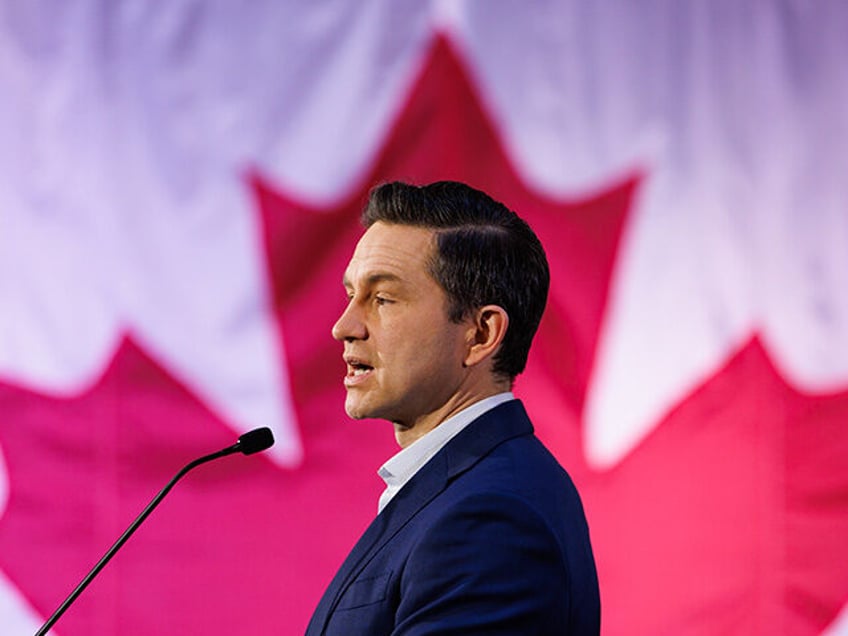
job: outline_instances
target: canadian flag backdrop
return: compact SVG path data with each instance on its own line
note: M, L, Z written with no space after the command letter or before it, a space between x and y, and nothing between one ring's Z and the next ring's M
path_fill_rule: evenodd
M525 373L516 384L543 439L573 476L584 498L599 569L605 635L848 634L848 75L848 8L841 3L758 1L727 3L436 0L233 2L75 0L61 3L0 0L0 634L32 634L163 485L188 461L227 445L249 428L270 426L278 443L263 455L230 457L196 469L182 481L53 629L60 636L99 634L301 634L324 587L374 513L382 484L375 469L398 449L386 422L348 420L343 411L341 350L329 331L345 300L340 277L359 235L358 215L370 187L379 181L458 179L485 190L526 217L547 247L553 278L549 304Z

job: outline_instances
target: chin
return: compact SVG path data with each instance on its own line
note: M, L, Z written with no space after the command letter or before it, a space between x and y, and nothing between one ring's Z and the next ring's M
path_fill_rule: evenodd
M363 400L351 400L349 396L345 403L345 411L350 418L357 420L368 419L391 420L389 414L389 410L382 405L364 402Z
M370 411L362 405L358 403L352 403L348 400L345 404L345 411L348 416L353 419L359 420L372 417Z
M352 419L358 420L360 419L364 419L365 416L361 415L359 411L354 408L350 408L346 406L345 409L346 414Z

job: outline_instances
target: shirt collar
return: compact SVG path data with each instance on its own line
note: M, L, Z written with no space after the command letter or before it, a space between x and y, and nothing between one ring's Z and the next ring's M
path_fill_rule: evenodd
M486 412L505 402L515 399L511 392L503 392L479 401L447 419L407 447L398 452L380 467L378 474L385 481L390 497L381 497L380 510L384 507L395 493L412 478L417 471L451 439L473 421Z

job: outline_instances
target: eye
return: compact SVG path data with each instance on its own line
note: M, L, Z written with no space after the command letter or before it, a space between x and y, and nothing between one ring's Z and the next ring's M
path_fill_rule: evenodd
M375 303L378 305L382 305L391 304L393 301L383 296L375 296Z

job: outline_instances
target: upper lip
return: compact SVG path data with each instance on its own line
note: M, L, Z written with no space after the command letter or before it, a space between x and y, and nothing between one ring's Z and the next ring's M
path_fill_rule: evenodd
M354 367L365 366L372 368L374 367L365 359L359 356L345 354L343 358L346 364L350 367Z

